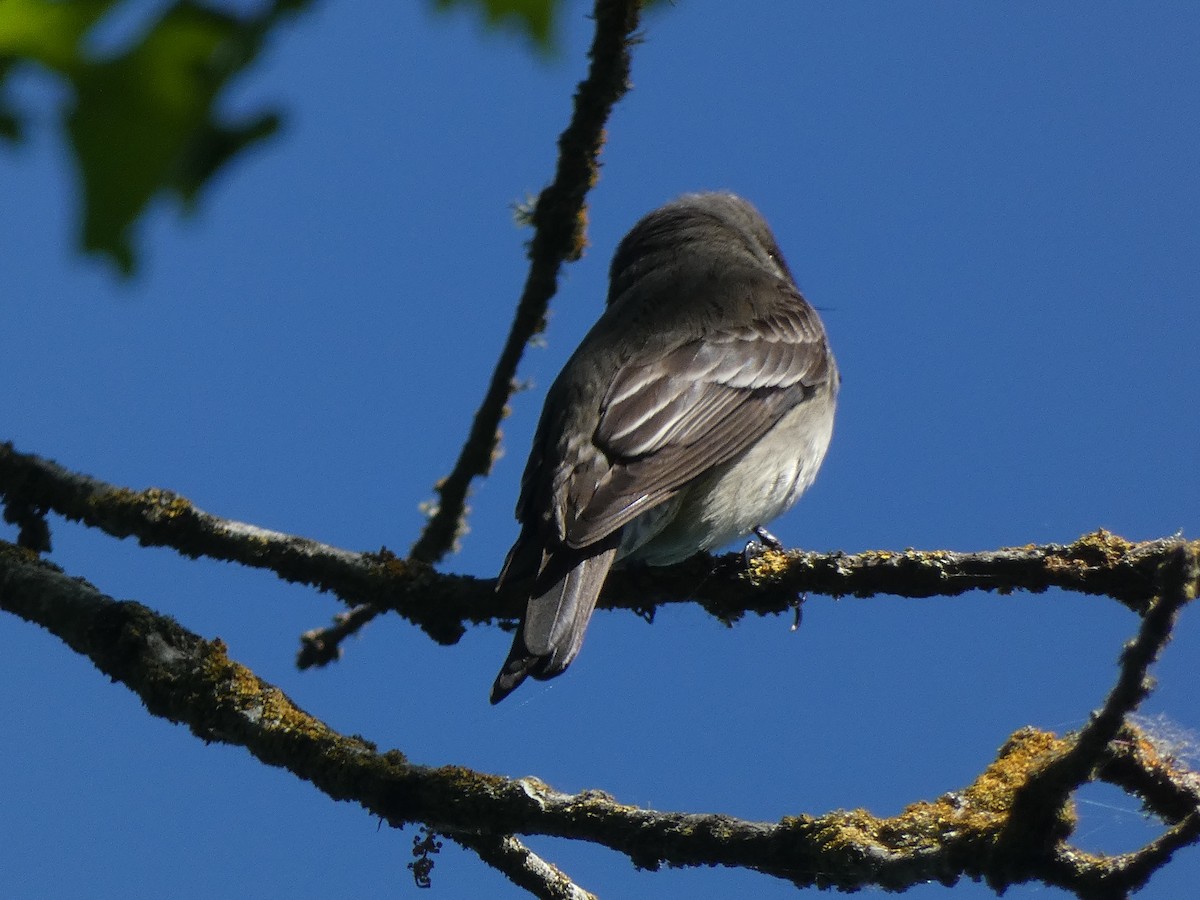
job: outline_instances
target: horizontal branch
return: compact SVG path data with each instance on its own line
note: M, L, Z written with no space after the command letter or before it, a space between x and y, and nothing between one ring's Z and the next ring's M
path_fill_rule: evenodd
M804 885L853 890L872 884L895 891L930 879L949 884L963 876L986 879L996 887L1035 878L1058 884L1089 898L1111 896L1112 859L1071 849L1062 842L1072 823L1067 810L1048 825L1037 815L1024 828L1012 819L1021 805L1015 801L1045 773L1076 753L1077 741L1026 728L1016 733L973 785L930 802L915 803L894 818L879 818L861 810L789 817L775 823L745 821L722 815L660 812L624 805L599 790L566 795L533 778L509 779L454 766L434 768L412 764L398 750L381 753L363 738L342 736L295 706L286 695L228 657L222 641L206 641L138 603L115 601L21 548L0 541L0 607L47 628L105 673L136 691L153 714L188 725L200 738L243 746L264 763L286 768L335 799L355 801L393 826L416 821L448 834L539 834L592 841L627 855L638 867L720 865L750 868ZM1180 820L1161 848L1152 845L1144 852L1164 854L1195 838L1196 802L1185 811L1178 795L1172 817ZM1123 749L1133 731L1121 731L1103 765L1138 769L1144 756ZM1026 852L1019 857L996 851L1014 830L1024 834ZM1160 601L1177 609L1195 595L1195 585ZM1161 781L1161 766L1155 763L1141 778L1147 782ZM1139 637L1156 634L1147 621ZM1123 668L1143 665L1128 655ZM1132 862L1120 872L1137 870Z
M748 611L762 615L788 612L801 592L843 597L882 594L905 597L954 596L971 590L1040 592L1052 588L1113 597L1137 613L1144 613L1155 590L1157 566L1178 546L1200 547L1174 538L1134 543L1100 530L1066 545L1053 544L968 553L941 550L869 551L858 554L766 551L746 566L741 554L701 555L665 568L628 567L611 573L599 608L632 610L649 618L660 605L694 602L724 621L733 622ZM332 592L350 605L393 610L443 644L456 643L468 625L519 619L523 598L494 593L494 580L439 573L422 564L399 558L385 548L377 552L356 552L213 515L173 492L156 488L133 490L68 470L54 462L20 451L0 443L0 497L24 511L52 512L122 538L132 536L145 545L168 546L189 557L202 556L270 570L283 579Z
M1162 560L1184 543L1178 537L1134 543L1100 529L1066 545L1050 544L974 552L939 550L867 551L856 554L794 550L761 553L746 566L740 553L716 558L700 555L679 565L659 570L629 568L612 579L605 592L641 597L634 609L692 598L721 619L736 619L742 612L779 613L788 610L799 593L864 597L880 594L911 598L958 595L974 590L1008 593L1018 590L1039 593L1054 588L1091 595L1112 597L1139 614L1146 611L1157 587L1156 572ZM1200 553L1200 542L1191 542L1192 551Z
M0 497L24 510L48 511L101 530L117 538L135 537L144 546L167 546L188 557L204 557L272 571L285 581L308 585L333 593L349 604L382 604L401 613L442 643L455 643L463 632L462 621L443 615L424 615L425 610L435 610L443 592L462 598L464 583L478 590L476 579L436 574L427 566L403 560L384 548L377 552L356 552L214 515L174 492L157 488L135 490L71 471L50 460L16 451L10 443L0 443Z

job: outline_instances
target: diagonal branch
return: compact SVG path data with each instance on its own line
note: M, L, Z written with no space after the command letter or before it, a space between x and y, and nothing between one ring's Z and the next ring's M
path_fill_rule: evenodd
M1080 741L1030 729L1018 731L972 785L929 802L913 804L896 817L880 819L862 810L787 817L777 823L753 822L722 815L661 812L624 805L598 790L566 795L533 778L508 779L453 766L434 768L414 764L398 751L379 752L363 738L342 736L298 708L280 691L228 657L221 641L206 641L140 604L115 601L21 548L0 541L0 606L53 632L108 675L135 690L152 714L187 724L198 737L243 746L264 763L286 768L335 799L354 801L394 826L413 821L452 835L493 835L501 844L480 844L485 853L520 854L506 834L540 834L592 841L622 853L640 867L714 865L745 867L807 886L855 890L871 884L893 891L933 879L949 885L961 877L985 878L996 887L1034 879L1068 888L1084 898L1116 897L1117 878L1146 876L1181 846L1196 842L1200 809L1194 802L1173 830L1135 857L1113 858L1079 852L1061 843L1072 823L1064 809L1048 825L1037 806L1021 801L1050 769L1071 757ZM1039 834L1038 844L1053 851L1014 856L1006 851L1006 837L1016 831ZM1150 616L1133 644L1162 642ZM1158 602L1178 608L1194 594L1194 583ZM1122 668L1141 668L1147 654L1127 652ZM1138 765L1138 755L1125 753L1122 765Z
M1189 545L1179 545L1161 564L1159 582L1162 590L1143 618L1142 625L1136 638L1125 647L1122 654L1119 678L1100 710L1094 713L1081 732L1069 760L1064 762L1065 774L1073 778L1091 770L1099 760L1103 751L1116 737L1129 716L1149 694L1152 688L1149 670L1169 640L1179 613L1196 595L1197 585L1200 581L1200 556Z
M145 546L168 546L189 557L205 557L273 571L283 580L333 592L348 603L372 603L386 599L389 608L411 611L418 623L436 640L452 644L462 634L462 624L442 616L430 620L420 610L436 608L436 596L443 588L454 591L460 582L453 576L435 576L428 567L401 560L383 547L378 553L355 552L210 514L174 492L157 488L134 490L71 471L50 460L16 451L10 443L0 443L0 498L23 511L52 512L120 538L135 537Z
M464 445L450 474L434 487L439 497L434 512L410 553L411 558L432 564L444 557L462 531L469 488L474 478L489 473L499 446L499 426L515 388L517 367L530 339L544 330L546 313L563 262L581 258L586 241L586 193L598 180L600 151L604 142L604 128L612 109L628 89L631 60L629 50L639 19L641 0L596 0L594 11L595 31L589 54L591 62L587 76L576 89L572 119L558 140L559 156L554 181L543 190L531 215L535 234L529 246L530 268L510 331Z
M1000 871L989 876L991 885L1000 890L1020 878L1030 859L1050 858L1070 872L1080 861L1081 853L1060 843L1073 825L1069 811L1070 796L1079 786L1094 779L1110 757L1108 749L1119 736L1128 718L1151 691L1149 669L1169 640L1178 614L1195 597L1200 578L1200 558L1192 547L1181 543L1161 563L1159 573L1160 592L1143 618L1137 635L1122 651L1117 681L1100 710L1094 712L1085 726L1076 736L1069 750L1045 764L1015 792L1011 815L997 843L996 856L1001 860ZM1145 860L1133 854L1121 865L1110 866L1099 876L1089 876L1088 898L1121 897L1140 886L1156 869L1146 864L1145 859L1166 859L1179 845L1196 840L1194 810L1156 845L1144 849ZM1073 884L1080 882L1073 872L1068 880Z
M1147 810L1167 823L1178 823L1200 808L1200 780L1176 757L1175 752L1164 740L1141 725L1128 721L1110 744L1106 746L1096 770L1097 779L1113 785L1139 797Z
M596 900L595 895L583 889L572 881L556 866L543 859L514 837L455 833L450 836L463 846L473 850L483 861L504 874L510 881L526 890L539 900Z

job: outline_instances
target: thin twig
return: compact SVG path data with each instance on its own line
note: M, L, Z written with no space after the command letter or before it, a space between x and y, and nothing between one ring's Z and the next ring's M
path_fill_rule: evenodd
M297 655L296 665L301 670L316 666L323 666L340 658L342 641L349 636L356 633L385 609L381 605L374 603L363 603L337 615L330 626L310 630L300 636L301 647Z
M578 260L586 243L586 193L596 183L605 124L613 107L628 88L631 38L639 17L639 0L597 0L594 17L596 25L588 74L577 88L572 119L558 140L560 150L555 178L540 194L531 219L535 234L529 246L530 269L509 333L463 447L451 473L434 486L438 499L422 532L410 551L410 559L434 565L450 551L465 527L466 501L473 479L488 474L499 449L500 423L507 413L507 404L517 389L516 370L530 340L544 330L548 305L557 288L558 272L564 262ZM340 657L341 642L374 618L383 607L367 604L355 608L350 616L339 616L332 625L302 634L298 666L322 665Z
M517 368L530 339L544 330L548 304L556 289L562 263L580 258L586 243L586 194L597 181L605 126L614 105L628 91L631 37L638 26L640 0L596 0L594 11L595 31L589 54L591 62L587 76L578 84L571 121L558 139L559 155L554 181L541 192L532 215L534 235L529 245L530 268L510 331L460 455L449 475L434 487L439 497L434 511L409 556L433 565L450 551L463 527L466 500L472 480L489 472L499 447L499 426L515 388Z

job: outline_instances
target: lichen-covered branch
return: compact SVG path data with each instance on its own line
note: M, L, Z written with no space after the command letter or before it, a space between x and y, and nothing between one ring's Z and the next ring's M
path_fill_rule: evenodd
M557 288L558 274L564 262L579 259L586 244L586 194L597 181L605 126L613 108L628 89L631 39L638 25L641 0L596 0L593 15L595 26L588 73L575 92L573 117L558 140L559 154L555 178L539 195L531 216L534 234L529 246L530 267L510 331L459 456L449 475L434 486L439 498L425 529L410 551L411 558L433 564L451 550L462 529L470 483L490 471L500 440L499 427L515 389L517 368L530 339L544 330L548 305Z
M157 488L135 490L71 471L50 460L16 451L10 443L0 443L0 499L20 509L23 521L35 513L53 513L103 531L117 538L135 537L144 546L168 546L189 557L206 557L272 571L284 580L332 592L349 604L381 603L407 617L441 643L454 643L462 634L463 622L438 610L438 596L447 593L460 599L453 606L460 609L465 602L463 586L468 583L476 595L482 592L476 580L437 574L426 566L401 559L384 548L377 552L355 552L210 514L174 492Z
M472 850L485 862L500 871L516 885L523 888L539 900L596 900L595 895L585 890L573 882L557 867L543 859L514 837L458 833L450 836L461 845Z
M659 568L629 568L611 573L599 608L631 610L649 618L660 605L695 602L723 621L734 621L746 613L786 614L801 592L839 597L884 594L903 597L953 596L973 590L1041 592L1053 587L1100 596L1112 596L1137 613L1145 613L1158 588L1158 568L1180 546L1200 553L1200 543L1171 538L1134 543L1102 530L1065 545L1051 544L968 553L940 550L871 551L855 554L801 551L765 552L746 566L740 554L700 555L677 565ZM22 508L22 515L51 512L121 538L134 536L144 545L169 546L186 556L204 556L273 571L282 579L332 592L351 605L390 609L418 626L440 643L455 643L468 625L517 620L524 600L494 593L494 580L440 573L387 552L359 553L213 515L173 492L156 488L133 490L68 470L58 464L0 442L0 499ZM309 641L320 641L343 625L340 621L332 629L309 632ZM352 618L364 612L356 608L343 615ZM336 652L337 633L329 642Z
M1193 547L1181 543L1160 563L1157 580L1158 591L1143 619L1137 636L1123 650L1117 681L1102 707L1091 715L1087 724L1075 736L1069 749L1041 768L1014 795L1011 814L996 844L996 857L1022 868L1027 860L1051 848L1058 866L1068 873L1066 886L1074 888L1081 897L1096 898L1122 897L1140 886L1155 868L1138 862L1140 858L1165 859L1181 844L1195 839L1192 818L1197 813L1194 806L1182 822L1169 815L1162 816L1176 827L1140 854L1128 854L1116 863L1104 862L1105 876L1082 892L1074 870L1081 857L1078 851L1060 846L1071 829L1062 821L1073 791L1103 770L1113 744L1133 713L1151 690L1149 670L1170 637L1181 609L1195 598L1200 578L1200 558ZM1040 835L1053 834L1056 827L1063 829L1053 848L1042 847ZM990 873L988 881L1001 890L1011 882L997 873ZM1052 875L1045 880L1056 884Z
M1200 808L1200 778L1185 766L1170 738L1157 733L1154 723L1143 723L1131 717L1101 754L1096 770L1097 778L1139 797L1147 811L1167 822L1182 822Z
M944 550L873 551L853 556L792 551L760 556L750 574L757 583L784 591L806 591L837 596L887 593L910 597L953 596L972 590L1041 592L1051 588L1112 597L1139 614L1145 612L1158 587L1158 568L1169 553L1185 542L1177 538L1134 543L1100 529L1068 545L1028 545L985 552L966 553Z
M1032 879L1063 887L1088 900L1122 897L1141 885L1179 848L1200 839L1200 776L1157 754L1153 740L1133 724L1121 725L1086 768L1075 763L1091 742L1091 724L1079 735L1062 737L1028 728L1015 733L973 784L884 819L862 810L787 817L775 823L745 821L722 815L660 812L624 805L599 790L566 795L533 778L512 780L453 766L435 768L414 764L397 750L381 753L363 738L342 736L295 706L286 695L228 657L221 641L206 641L140 604L115 601L17 546L0 541L0 607L48 629L104 672L136 692L153 714L188 725L200 738L243 746L263 762L288 769L337 800L353 800L394 826L413 821L451 835L541 834L592 841L624 854L639 867L721 865L749 868L804 885L853 890L870 885L896 890L933 879L950 885L961 877L982 878L997 888ZM1134 789L1172 827L1143 850L1114 857L1085 853L1066 843L1075 822L1068 794L1080 783L1099 778ZM1130 680L1140 683L1169 636L1169 622L1195 595L1196 554L1182 543L1163 570L1162 590L1140 630L1123 659L1115 697ZM519 853L515 845L481 843L484 852ZM1079 779L1064 793L1059 775ZM1125 716L1136 701L1117 700ZM1036 795L1051 795L1053 803L1036 802Z

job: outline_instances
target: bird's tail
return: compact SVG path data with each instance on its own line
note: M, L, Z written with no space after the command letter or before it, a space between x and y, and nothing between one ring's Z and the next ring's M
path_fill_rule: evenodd
M547 579L539 577L530 596L522 623L515 633L512 648L493 685L490 701L495 705L529 677L546 680L563 672L579 652L586 629L607 574L617 554L617 542L607 541L584 550L582 556L574 555L570 561L551 561L543 576L559 573L547 589L541 589Z

